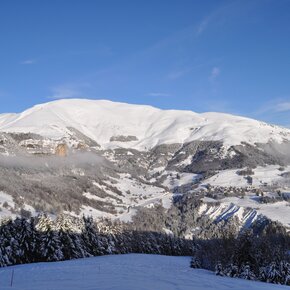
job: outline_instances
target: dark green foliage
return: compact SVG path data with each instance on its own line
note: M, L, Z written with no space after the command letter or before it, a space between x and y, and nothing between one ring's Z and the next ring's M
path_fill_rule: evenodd
M191 260L190 267L193 268L201 268L200 262L194 255Z
M183 255L188 256L193 254L195 249L194 244L192 241L152 231L137 231L122 223L114 223L110 221L104 220L97 223L90 218L84 217L81 219L62 215L53 220L43 214L37 218L30 218L29 220L19 219L3 221L0 227L0 266L37 262L66 260L106 254L135 253L143 253L173 255Z
M215 267L215 274L218 276L224 276L224 273L223 268L221 262L218 262Z

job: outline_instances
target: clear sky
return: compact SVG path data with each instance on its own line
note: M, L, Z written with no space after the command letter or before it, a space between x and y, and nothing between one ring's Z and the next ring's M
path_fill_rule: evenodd
M247 116L290 127L290 0L111 0L0 0L0 112L19 112L35 104L62 98L86 98L101 99L151 105L168 109L186 109L198 112L211 111L219 111Z

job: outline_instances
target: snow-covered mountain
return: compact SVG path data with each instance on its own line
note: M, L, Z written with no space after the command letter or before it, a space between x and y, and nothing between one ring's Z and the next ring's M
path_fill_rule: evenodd
M215 113L195 113L191 111L163 110L148 106L127 104L101 100L68 99L59 100L35 106L19 114L6 114L0 115L0 131L9 132L35 133L50 138L56 139L66 137L70 134L69 128L74 128L98 143L104 148L126 147L141 150L150 149L158 145L164 144L187 143L195 140L206 141L221 141L227 146L237 145L245 142L252 145L256 143L267 143L271 141L280 143L290 140L290 130L247 118L227 114Z
M136 105L100 100L66 99L39 105L18 114L0 114L0 216L26 214L36 214L43 211L53 214L64 212L79 216L83 214L99 217L120 218L128 221L140 207L150 207L158 202L168 209L176 197L186 194L199 196L206 204L199 212L217 219L221 217L238 217L242 223L248 224L250 220L258 220L262 214L289 226L289 216L276 212L286 213L289 205L290 179L290 130L247 118L222 113L195 113L190 111L162 110L150 106ZM279 208L275 211L275 204L261 207L261 202L279 202ZM216 206L213 201L221 202L221 206ZM240 200L246 195L246 202Z

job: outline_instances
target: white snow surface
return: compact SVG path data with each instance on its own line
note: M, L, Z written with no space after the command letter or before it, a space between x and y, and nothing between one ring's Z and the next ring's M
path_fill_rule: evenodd
M178 186L181 186L187 184L193 184L200 176L199 174L187 173L182 173L175 171L164 171L162 175L167 174L169 174L168 175L167 179L163 182L163 185L169 187L167 188L173 189ZM179 178L176 177L179 176Z
M290 130L251 119L222 113L196 113L191 111L171 110L163 110L144 105L136 105L100 100L72 99L65 99L37 105L19 114L0 114L0 131L11 132L33 132L51 138L58 139L69 135L68 127L73 127L97 142L104 148L123 147L141 149L148 149L160 144L184 143L195 140L222 140L225 146L235 145L244 142L251 144L258 142L265 143L272 140L280 143L286 140L290 140ZM110 142L111 136L136 136L139 141L119 142Z
M235 278L228 278L215 276L214 272L198 269L192 269L189 267L190 257L179 257L152 255L136 254L128 254L126 255L105 256L69 261L33 264L14 266L0 269L0 290L7 290L79 290L179 290L217 290L232 289L239 290L250 289L254 290L283 289L288 289L288 286L284 286L244 280ZM13 284L10 288L11 274L14 269L14 275Z
M219 200L220 204L215 206L216 200L208 198L204 198L203 200L205 203L201 206L199 210L199 214L203 215L207 215L214 220L219 219L217 220L223 219L227 217L233 216L237 216L243 225L249 225L257 219L259 215L265 216L271 220L280 222L281 223L288 228L290 228L290 210L288 201L283 201L272 203L263 204L258 202L255 194L249 194L242 199L238 197L227 197Z
M13 210L15 206L15 204L12 197L4 192L0 191L0 219L10 217L16 217L16 215L12 213ZM6 203L6 207L5 205Z
M224 170L219 172L213 176L203 181L203 184L210 184L213 186L222 186L227 187L231 186L240 187L248 187L249 185L246 180L245 176L238 175L237 172L241 169L230 169L228 170ZM253 170L254 174L251 176L253 180L252 187L259 187L264 184L271 185L278 183L283 181L283 177L280 175L284 172L279 171L280 166L276 165L270 165L266 166L259 166ZM285 167L285 172L290 171L290 166Z

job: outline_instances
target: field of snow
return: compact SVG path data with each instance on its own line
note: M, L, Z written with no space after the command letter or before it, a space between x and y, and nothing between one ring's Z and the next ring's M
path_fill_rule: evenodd
M99 143L105 148L124 147L146 150L160 144L186 143L195 140L222 140L226 146L239 144L243 141L250 144L259 143L266 143L271 140L279 142L290 139L290 130L271 125L251 119L227 114L215 113L203 113L199 114L191 111L161 110L150 106L119 103L103 100L69 99L71 100L59 100L35 106L19 114L0 114L0 131L11 132L28 132L37 133L45 137L56 138L67 137L70 133L68 127L72 127ZM137 140L124 142L116 141L110 142L111 137L120 136L135 136Z
M181 186L187 184L191 184L195 182L200 176L199 174L187 173L180 173L176 171L164 171L162 175L169 175L163 183L163 185L169 188L169 189L173 189L176 187ZM179 176L178 178L176 177Z
M205 180L203 183L206 184L210 184L213 186L222 186L227 187L231 186L240 187L248 187L249 185L246 180L245 176L241 176L237 174L238 169L232 169L228 170L224 170L216 174L210 178ZM283 177L280 175L284 172L279 171L279 166L275 165L264 166L266 167L259 166L253 170L254 174L250 176L253 178L253 186L258 187L264 184L270 185L283 181ZM285 172L290 170L289 166L285 168Z
M253 290L288 289L288 286L283 286L232 278L228 278L215 276L213 272L197 269L192 269L189 267L190 257L179 257L152 255L131 254L126 255L106 256L70 261L33 264L14 266L0 269L0 290L81 290L155 290L220 290L231 289L240 290L251 289ZM13 284L11 288L11 281L12 271L14 274Z

